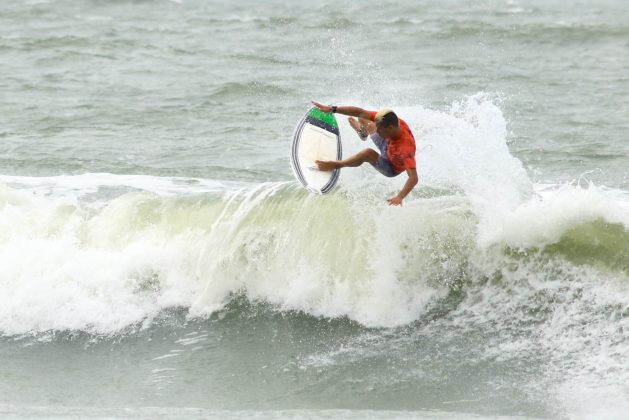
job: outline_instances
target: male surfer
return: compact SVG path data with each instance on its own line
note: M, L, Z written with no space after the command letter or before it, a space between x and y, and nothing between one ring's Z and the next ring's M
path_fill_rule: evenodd
M338 161L315 161L320 171L328 171L344 167L357 167L366 162L370 163L374 168L387 177L394 177L403 172L407 172L408 178L404 186L397 196L388 200L390 205L402 205L402 201L418 183L418 177L416 169L415 154L416 147L414 137L407 123L400 119L391 109L383 109L377 112L365 110L361 108L352 106L338 106L324 105L313 101L313 104L323 112L344 114L349 116L349 123L357 132L364 142L370 133L372 140L380 152L367 148L356 154L346 159Z

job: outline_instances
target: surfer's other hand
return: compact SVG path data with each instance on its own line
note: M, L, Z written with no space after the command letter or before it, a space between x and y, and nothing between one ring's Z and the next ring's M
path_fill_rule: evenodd
M402 201L403 199L398 196L397 196L393 198L388 200L389 205L393 205L398 206L396 205L402 206Z
M332 107L328 105L326 105L313 101L312 100L312 104L316 106L317 108L326 113L331 113L332 111Z

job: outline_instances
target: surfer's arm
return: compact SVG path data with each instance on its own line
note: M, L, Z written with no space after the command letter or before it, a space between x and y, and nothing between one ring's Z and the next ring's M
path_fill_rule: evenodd
M411 169L406 170L408 178L404 186L397 196L393 198L388 200L390 205L402 205L403 200L412 190L418 183L418 177L417 172L415 168Z
M372 112L358 107L352 106L340 106L334 107L329 105L325 105L314 101L311 102L322 111L328 113L334 112L340 114L371 120Z

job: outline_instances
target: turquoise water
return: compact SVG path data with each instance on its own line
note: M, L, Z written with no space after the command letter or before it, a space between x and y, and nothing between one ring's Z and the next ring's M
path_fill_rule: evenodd
M440 419L515 418L623 419L629 407L629 334L629 240L628 115L629 107L629 11L623 1L336 2L224 1L61 1L12 2L0 5L0 358L0 413L11 418L429 418ZM291 132L311 101L395 109L416 134L420 184L398 209L385 205L405 180L384 178L368 167L344 170L335 191L323 197L311 195L294 181L288 160ZM345 155L364 148L344 119L339 120Z

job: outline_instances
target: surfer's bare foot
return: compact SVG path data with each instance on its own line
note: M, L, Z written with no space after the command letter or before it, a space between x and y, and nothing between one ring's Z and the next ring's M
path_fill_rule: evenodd
M350 125L357 133L361 139L361 140L365 141L369 134L367 127L366 127L357 119L353 117L348 117L348 121Z
M341 166L340 162L336 161L322 161L316 160L315 163L321 171L332 171L332 170L341 168Z

